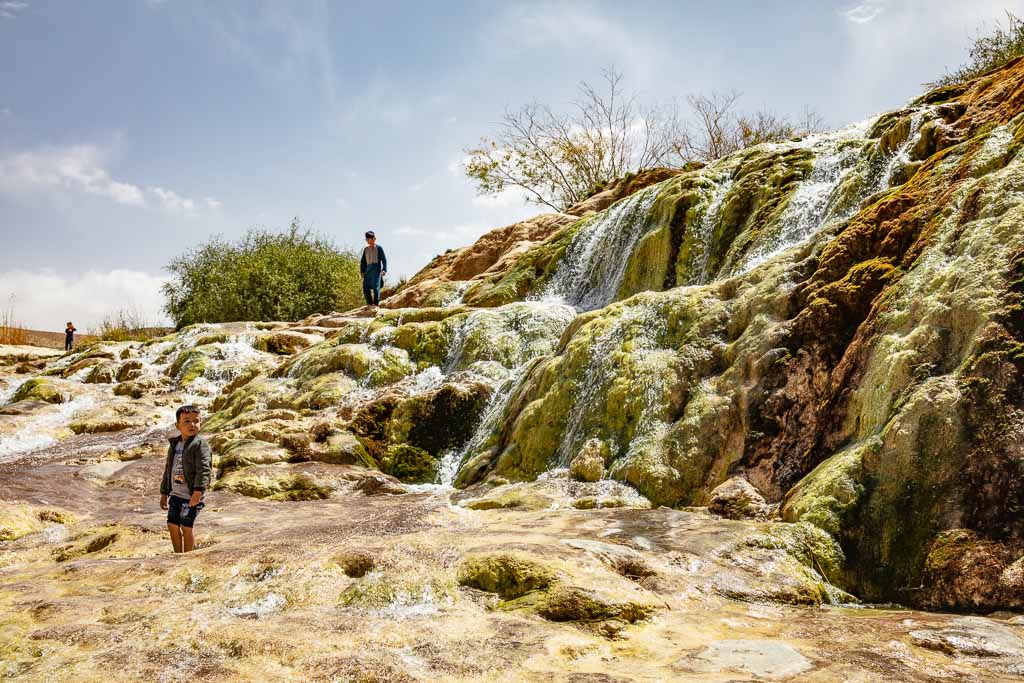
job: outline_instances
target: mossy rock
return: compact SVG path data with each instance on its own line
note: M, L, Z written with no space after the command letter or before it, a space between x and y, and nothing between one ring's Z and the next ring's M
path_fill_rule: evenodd
M731 519L762 519L766 517L768 512L768 507L764 498L757 489L742 477L733 477L716 487L711 493L708 508L711 513Z
M542 617L550 621L561 622L579 622L583 623L604 621L610 619L619 619L628 623L634 623L647 619L655 613L657 608L653 605L634 601L617 602L604 597L592 591L573 586L563 585L552 590L537 610Z
M116 432L150 426L152 417L132 412L128 413L99 409L75 418L67 427L76 434L95 434Z
M409 360L409 354L401 349L390 347L379 350L363 343L350 343L334 345L335 339L308 349L304 352L296 355L287 363L276 371L275 375L281 377L295 377L306 380L330 373L342 372L352 378L360 381L371 387L377 387L391 384L416 371L416 365Z
M574 479L584 482L595 482L601 480L604 474L604 467L608 450L607 445L598 439L589 439L583 446L580 451L570 463L570 472Z
M307 472L293 473L287 470L274 471L271 467L260 467L257 472L246 469L235 470L220 478L214 486L215 490L230 491L254 498L276 501L305 501L329 498L333 489Z
M119 367L117 363L102 363L104 364L95 365L83 381L90 384L111 384L116 382L117 372Z
M286 330L280 330L260 335L254 345L257 349L280 355L291 355L324 341L322 336Z
M497 594L504 600L514 600L533 591L546 591L556 582L556 573L552 568L522 553L500 552L467 557L458 568L458 584Z
M64 562L88 555L106 550L118 540L121 534L119 528L115 526L106 526L90 530L79 536L71 542L60 546L54 549L51 554L56 562Z
M863 448L876 449L879 444L875 441L864 447L857 447L832 456L823 462L788 492L781 509L782 519L788 522L803 521L814 525L835 536L839 535L851 513L855 510L864 493L862 458Z
M376 469L378 465L372 458L361 440L349 431L343 431L329 434L324 443L311 445L309 459L318 462L339 465L350 465L357 464Z
M26 505L4 502L0 506L0 541L12 541L40 530L43 526L43 521L36 510Z
M514 509L535 511L549 509L556 501L554 497L546 494L526 484L512 484L498 487L483 496L463 501L460 506L475 510Z
M346 575L352 578L361 578L374 569L376 563L373 556L367 552L359 550L344 550L334 556L333 560L342 570Z
M144 367L142 362L137 360L130 360L119 364L116 377L117 382L122 382L136 380L142 373Z
M66 402L67 397L53 381L47 378L32 378L22 384L11 399L12 403L26 400L37 401L53 404L58 404Z
M318 376L302 384L300 389L296 391L292 400L293 406L298 409L307 408L314 410L321 410L336 405L342 401L346 395L358 388L358 382L342 372L337 372Z
M168 368L166 374L177 381L182 386L187 386L204 375L212 357L217 353L216 347L208 344L183 351L179 354Z
M371 573L356 581L344 590L339 597L339 606L348 609L380 610L418 604L425 600L433 602L442 602L456 599L456 584L447 576L426 575L421 577L407 573L393 573L383 574Z
M439 461L424 450L408 444L397 444L389 447L381 459L380 466L382 472L393 476L405 483L430 483L436 481Z
M285 449L264 441L252 439L240 439L225 444L218 449L219 453L216 459L216 466L223 472L227 472L256 465L268 465L288 461L291 457L290 453Z
M127 397L135 399L141 399L146 393L147 385L139 382L131 381L117 383L113 390L114 395Z
M436 457L451 449L463 446L471 437L493 389L488 384L473 381L460 383L447 382L434 391L413 396L397 402L384 427L384 438L391 443L406 443L426 451Z

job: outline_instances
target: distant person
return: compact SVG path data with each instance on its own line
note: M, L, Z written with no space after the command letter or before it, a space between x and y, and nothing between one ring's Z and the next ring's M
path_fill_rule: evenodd
M65 332L65 351L70 351L73 349L74 339L74 333L77 331L72 322L67 322Z
M212 464L212 451L207 441L198 434L201 427L201 417L199 409L192 405L183 405L176 410L176 426L180 434L171 439L160 488L161 493L160 508L168 510L167 525L175 554L191 552L194 547L193 527L199 512L204 506L204 494L210 483Z
M363 278L363 291L367 306L376 307L379 303L382 281L387 271L387 260L383 249L376 244L375 232L368 230L365 234L367 246L363 249L359 268Z

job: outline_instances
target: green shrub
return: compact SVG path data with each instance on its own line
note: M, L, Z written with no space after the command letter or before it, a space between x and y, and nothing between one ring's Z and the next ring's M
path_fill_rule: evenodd
M968 61L957 70L925 85L932 89L964 82L972 79L1000 66L1011 59L1024 54L1024 21L1008 10L1006 14L1007 22L1006 28L997 22L992 32L984 35L979 32L970 48Z
M163 288L166 299L165 309L178 328L203 321L214 323L247 320L298 320L311 314L347 310L362 304L361 280L358 255L340 248L324 237L301 229L296 218L287 231L278 233L262 229L252 229L235 243L217 237L173 259L167 267L173 277Z

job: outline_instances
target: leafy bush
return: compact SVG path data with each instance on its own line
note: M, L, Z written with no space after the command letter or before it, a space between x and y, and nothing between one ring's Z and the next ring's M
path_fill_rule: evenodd
M931 89L968 81L1000 66L1014 57L1024 55L1024 21L1008 10L1006 14L1007 23L1006 28L997 22L992 32L984 35L979 32L971 45L968 61L957 70L925 85Z
M165 309L178 328L200 322L227 322L245 320L297 320L314 313L346 310L362 304L361 281L358 256L350 251L340 249L324 237L301 229L297 220L293 220L289 230L280 233L261 229L252 229L236 242L229 242L217 237L173 259L167 267L173 277L163 288L166 299Z

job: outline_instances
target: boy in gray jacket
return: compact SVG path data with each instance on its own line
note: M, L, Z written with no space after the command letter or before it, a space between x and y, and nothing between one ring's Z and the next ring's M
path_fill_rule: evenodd
M194 547L193 527L198 513L204 506L204 494L210 483L212 466L212 451L207 441L198 435L201 425L200 409L192 405L178 407L176 414L176 426L180 435L171 438L161 486L161 509L168 510L167 525L175 553L190 552Z

